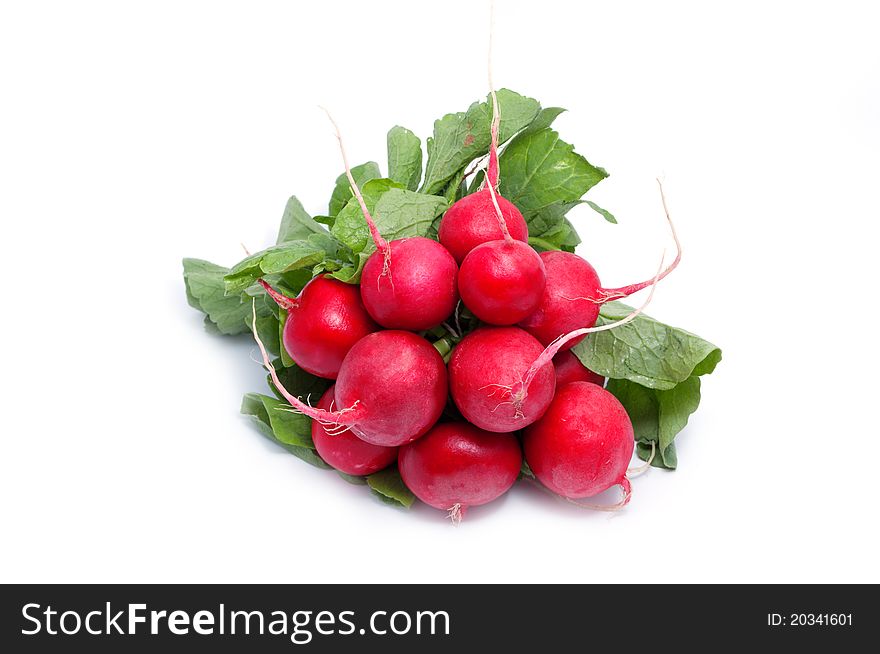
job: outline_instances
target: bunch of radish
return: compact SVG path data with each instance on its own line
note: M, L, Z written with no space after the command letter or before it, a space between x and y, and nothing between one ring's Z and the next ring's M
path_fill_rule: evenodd
M591 333L612 329L634 320L650 299L623 319L595 327L601 304L653 286L679 264L680 250L671 265L646 282L615 289L603 288L593 267L577 254L561 251L538 252L529 245L528 225L517 207L500 195L498 153L500 110L493 90L489 156L482 188L451 204L439 223L438 238L412 237L388 241L382 235L352 174L338 127L336 132L350 189L359 206L375 249L364 265L359 285L351 285L319 273L296 297L288 297L261 278L262 289L287 313L281 345L300 369L334 382L315 405L286 390L258 333L256 309L253 316L253 332L272 381L292 411L311 417L314 448L326 463L347 475L364 476L397 464L403 483L421 500L460 521L468 508L488 503L506 493L526 469L534 480L562 498L578 501L619 485L624 494L617 503L596 508L621 508L631 497L627 474L634 447L633 424L620 402L603 387L605 379L584 367L568 350ZM464 309L474 316L478 326L462 335L450 326L456 342L441 349L428 337Z
M188 302L204 313L210 330L232 335L252 331L274 396L246 393L241 409L263 434L312 465L335 468L348 482L365 484L384 501L409 507L417 498L459 522L469 509L500 498L521 478L564 500L587 509L619 510L631 500L630 478L652 465L673 470L679 462L673 442L699 404L701 381L721 361L721 349L693 334L642 315L660 281L678 267L682 251L660 187L662 204L676 249L673 260L645 281L618 287L603 287L595 268L574 250L581 240L566 214L583 202L614 224L614 216L582 196L608 175L559 138L551 123L564 111L506 89L496 92L492 78L493 29L489 26L488 99L435 121L424 167L422 143L414 133L397 125L388 134L388 175L383 178L375 162L350 167L340 130L329 113L345 169L334 189L326 216L310 216L294 196L289 200L276 243L228 269L200 259L183 260ZM645 290L638 309L615 302ZM590 499L618 487L619 499ZM631 468L634 453L647 464Z

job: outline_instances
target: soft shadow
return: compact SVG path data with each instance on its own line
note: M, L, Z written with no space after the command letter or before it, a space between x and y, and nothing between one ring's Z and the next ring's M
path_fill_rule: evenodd
M593 520L601 518L610 519L623 517L627 514L629 506L616 511L605 511L586 508L577 506L554 494L544 487L521 479L510 492L515 492L538 510L545 512L551 512L559 516L580 520L588 519ZM619 488L613 487L601 493L583 501L598 505L612 505L619 501L621 492Z

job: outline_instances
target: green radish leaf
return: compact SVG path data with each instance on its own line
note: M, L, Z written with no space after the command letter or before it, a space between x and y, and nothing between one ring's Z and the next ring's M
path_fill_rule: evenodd
M326 260L321 262L319 265L326 263L332 264L334 260L340 256L340 249L345 247L328 231L323 229L321 231L310 235L307 240L309 244L324 251Z
M290 411L290 407L287 403L266 395L251 393L245 396L247 403L255 399L261 403L267 417L275 439L283 444L314 449L314 445L311 436L311 420L306 416Z
M587 206L588 205L597 212L601 215L609 222L613 224L617 224L618 222L614 215L608 211L602 208L595 203L591 201L586 201Z
M710 374L721 359L721 350L711 343L689 332L666 325L641 313L634 321L613 329L592 334L572 350L587 368L611 379L625 379L649 388L660 390L669 390L692 376ZM602 307L597 325L606 324L623 318L632 312L632 308L620 302L612 302Z
M619 399L626 409L633 424L638 455L646 461L650 455L652 441L657 449L652 465L673 469L678 465L673 439L686 426L689 416L699 407L701 387L700 376L712 373L722 357L720 349L692 333L666 325L645 315L641 315L631 322L611 330L595 333L571 350L589 369L610 378L606 388ZM602 307L597 324L606 324L625 317L633 310L623 303L613 302Z
M452 177L444 190L442 194L450 205L465 194L466 194L467 189L464 185L464 177L467 171L466 168L463 168Z
M305 267L283 273L279 277L285 288L279 286L278 290L281 290L290 297L296 297L299 293L312 278L312 271Z
M311 234L321 234L329 236L326 229L316 222L305 210L300 202L294 195L288 199L282 218L276 243L281 244L293 241L308 239Z
M339 212L353 196L348 178L344 172L337 177L329 204L328 213L331 218L335 218ZM381 177L381 173L378 164L374 162L369 162L356 166L351 169L352 176L359 188L363 189L364 185L369 181Z
M405 485L396 467L391 467L366 477L367 483L372 491L384 502L408 508L413 504L415 497L412 493Z
M560 246L562 250L573 253L578 245L582 242L576 230L567 217L564 221L564 227L567 228L567 233L566 237L562 239Z
M448 206L445 198L405 190L397 183L387 179L376 179L367 183L362 190L365 202L381 234L389 241L406 237L427 235L435 218L441 214ZM353 198L338 215L332 231L333 235L357 254L371 254L375 249L358 201Z
M278 356L281 350L280 335L280 323L278 318L269 310L267 305L266 310L262 315L258 310L256 323L258 335L269 353L274 356ZM245 322L250 330L253 320L252 312L245 317ZM257 307L261 302L265 305L268 296L264 295L257 300ZM270 298L267 302L271 302Z
M280 357L278 361L281 363L281 367L275 366L280 375L281 368L286 368L295 366L295 363L288 353L286 349L283 345L283 335L288 315L287 311L279 307L278 339L281 344L280 351ZM271 380L268 385L272 387Z
M262 435L283 447L289 452L315 466L326 469L330 468L315 451L311 438L310 420L306 417L281 410L284 404L270 397L254 393L248 393L243 397L241 413L249 417L252 423Z
M330 277L337 279L346 283L355 284L360 283L361 275L364 266L370 255L361 252L356 255L357 261L353 264L344 264L341 269L330 274Z
M668 451L676 435L686 427L690 416L698 409L701 398L701 381L699 377L693 376L672 389L664 391L657 391L659 406L659 446L662 460L671 468L676 467L676 461L669 458Z
M287 392L308 404L315 406L323 394L333 382L319 377L307 372L298 366L292 361L283 367L279 365L282 359L276 359L272 364L282 385ZM271 377L267 374L267 384L280 401L286 401L272 382Z
M184 278L187 298L190 305L206 314L206 325L216 331L226 335L237 335L250 330L246 320L252 313L250 297L243 297L240 291L236 294L227 296L225 292L224 276L229 273L229 269L198 259L187 258L183 260ZM263 302L258 302L259 316L264 316L270 312Z
M464 112L448 114L434 122L433 136L427 140L428 157L421 192L431 194L439 193L453 176L473 160L488 153L490 142L491 100L475 102ZM501 117L499 132L499 143L503 144L521 130L531 124L539 113L540 105L536 100L522 96L506 88L496 91Z
M226 294L230 295L242 292L266 275L281 274L303 268L311 268L324 260L326 253L324 249L316 243L323 244L326 237L314 233L308 240L296 240L273 246L255 254L249 256L231 269L224 277Z
M558 116L567 111L563 108L559 107L549 107L541 109L533 121L513 138L509 145L511 145L533 133L550 127Z
M576 201L574 202L556 203L527 218L530 236L529 241L538 251L547 250L565 250L572 253L581 240L575 228L565 216L570 209L584 202Z
M582 199L566 202L555 202L530 215L527 221L530 233L545 234L556 228L563 223L566 215L573 208L583 203Z
M339 212L330 233L340 242L346 246L355 254L364 251L371 238L360 204L353 196ZM402 185L390 179L384 178L378 178L369 181L360 187L361 193L368 210L378 225L378 219L376 213L376 205L380 197L393 188L403 189Z
M389 170L388 177L410 191L416 191L422 176L422 152L420 139L411 131L401 126L395 126L387 134L387 153Z
M575 229L567 219L563 219L559 224L545 232L539 236L529 237L529 244L533 246L539 252L543 251L564 250L573 252L575 248L581 241Z
M353 485L366 485L367 483L366 477L350 475L337 470L337 474L343 479L349 483Z
M686 426L690 415L699 407L701 383L699 377L693 376L668 390L651 389L623 379L610 379L606 388L619 399L627 411L633 424L638 454L644 461L650 458L653 444L656 450L652 462L653 466L671 469L677 468L677 458L673 440Z
M380 197L375 208L376 214L375 219L380 232L389 241L407 237L427 235L435 219L448 208L448 202L444 197L423 194L399 189L391 189ZM364 250L368 252L375 248L370 240Z
M530 236L541 239L554 245L554 249L560 249L563 243L565 243L572 228L568 227L565 215L573 208L583 202L579 200L568 202L556 202L526 217Z
M485 169L479 169L472 177L467 189L467 194L471 194L476 192L480 190L483 185L485 178ZM466 173L467 169L463 169L462 173Z
M573 146L561 140L555 131L546 127L514 140L499 157L501 194L516 205L527 219L553 205L576 202L591 188L608 176L606 171L589 163L584 157L574 151Z
M664 449L661 455L656 455L656 445L649 442L636 441L636 450L637 454L642 460L647 461L651 460L651 466L673 470L678 467L677 454L676 446L674 442Z

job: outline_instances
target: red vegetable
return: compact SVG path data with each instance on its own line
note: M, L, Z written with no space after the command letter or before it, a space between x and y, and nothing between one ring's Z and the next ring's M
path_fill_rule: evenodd
M624 298L650 286L665 277L677 267L681 259L681 247L667 209L661 185L660 191L664 209L676 245L677 253L672 263L652 279L618 288L603 288L593 265L577 255L562 251L543 252L540 256L545 268L546 283L541 300L532 314L519 321L519 326L530 333L546 346L559 337L575 330L595 325L602 304ZM561 349L566 350L578 344L584 337L580 336L565 343Z
M520 328L481 328L467 335L454 350L449 363L450 394L466 419L480 427L490 431L513 431L527 426L542 416L553 396L556 385L556 375L552 360L567 341L586 334L613 329L634 320L651 301L654 285L644 304L620 320L595 327L579 329L562 336L545 348L533 337Z
M519 322L519 326L526 330L546 346L559 336L579 328L593 326L596 322L601 305L599 301L592 301L601 285L594 267L578 255L562 251L542 252L540 256L545 268L546 286L536 311ZM566 350L576 345L585 337L582 336L567 343L562 350Z
M440 224L438 236L440 241L460 265L469 252L479 245L490 241L501 240L504 236L499 225L495 208L489 190L484 189L464 197L453 204L445 213ZM500 196L496 197L510 235L517 241L528 242L528 229L524 218L514 204Z
M494 209L497 226L502 238L485 242L473 248L462 261L458 284L463 303L481 320L494 325L512 325L526 318L538 308L544 292L546 277L543 263L537 253L526 243L513 237L500 204L503 199L497 192L498 178L497 148L500 117L496 96L493 90L493 115L489 165L487 170L485 187ZM447 240L453 239L449 232L452 228L447 228ZM484 218L471 216L471 221ZM467 224L468 220L462 220L461 224Z
M380 328L366 312L357 287L323 276L318 276L307 284L296 299L289 298L278 292L261 279L261 284L280 307L288 312L282 335L283 346L295 363L309 373L328 379L336 379L343 360L352 346L364 336Z
M452 313L458 300L457 279L458 268L454 259L441 244L423 237L414 237L388 242L381 234L352 175L340 132L331 115L327 114L335 128L347 176L353 193L358 202L376 248L364 266L361 278L361 296L368 312L381 325L389 329L427 330L440 324Z
M525 430L524 445L526 461L538 480L554 492L564 497L575 499L593 496L615 485L621 485L625 494L622 505L629 501L630 486L626 473L634 447L634 436L632 424L623 406L612 394L594 384L583 382L573 382L560 388L543 417Z
M368 475L388 467L397 459L398 448L375 445L365 442L347 430L342 430L337 433L332 431L328 432L327 428L317 420L313 420L311 432L316 449L321 458L334 468L349 475L361 476ZM325 392L318 403L317 408L332 411L335 406L335 384Z
M535 421L543 414L552 399L555 387L555 371L549 359L537 369L529 385L528 400L518 404L513 396L513 389L522 379L543 350L539 342L526 332L516 327L484 327L469 334L455 347L449 362L450 391L456 405L467 420L480 428L494 432L508 432L518 430Z
M452 314L458 299L457 283L458 267L451 254L438 242L424 237L412 237L393 241L387 244L390 262L387 275L383 274L384 258L378 251L369 258L363 270L360 291L366 309L375 321L386 327L416 331L428 329L439 324Z
M462 421L437 425L421 439L400 449L398 461L401 475L407 487L420 499L434 508L449 511L453 520L459 521L467 508L487 503L504 494L515 482L521 469L522 453L516 437L508 433L489 433Z
M556 380L557 388L569 383L576 381L581 381L595 384L604 387L605 381L604 377L586 368L574 354L568 351L562 351L552 358L556 373Z
M528 244L510 239L491 241L478 246L469 253L462 264L459 279L459 290L463 302L478 318L492 325L513 325L533 313L540 302L544 292L545 280L544 266L539 256Z
M379 331L366 336L353 346L342 363L335 388L336 407L333 411L311 407L285 390L255 329L254 336L275 386L293 408L331 428L344 427L366 442L390 447L407 443L425 434L438 420L445 406L448 392L446 367L437 350L425 339L411 332L396 330Z

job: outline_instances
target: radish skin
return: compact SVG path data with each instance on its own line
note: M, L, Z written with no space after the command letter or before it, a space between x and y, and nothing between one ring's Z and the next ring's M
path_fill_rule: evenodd
M476 247L486 242L503 239L503 234L499 226L494 205L489 190L486 188L466 196L454 203L446 212L441 221L438 233L439 240L460 265L466 256ZM528 228L525 220L514 204L502 197L497 198L506 225L511 236L516 240L528 243Z
M451 422L437 425L421 439L400 449L398 460L399 470L405 484L420 500L435 508L449 512L454 522L459 521L469 507L485 504L494 500L509 490L518 477L522 462L521 448L515 435L507 433L490 433L465 422Z
M458 267L452 255L438 242L424 237L411 237L392 241L389 245L391 256L391 276L383 276L384 258L374 255L368 259L363 271L360 292L364 306L371 317L383 327L416 331L427 330L440 324L452 314L459 299L457 287Z
M495 212L496 222L503 238L483 243L470 251L462 261L458 286L462 301L480 320L493 325L512 325L528 317L539 307L545 289L546 277L543 263L537 253L528 244L513 238L507 224L496 189L498 181L497 149L498 145L498 127L500 119L496 94L492 89L493 111L494 115L491 128L490 162L486 177L487 183L485 188L488 192Z
M491 431L513 431L527 426L542 416L552 398L557 383L553 359L567 341L587 334L614 329L635 319L651 301L656 287L652 284L651 291L643 304L621 320L595 327L581 329L562 336L541 351L539 341L520 328L481 328L467 335L454 350L449 365L450 390L454 401L466 419L482 428Z
M448 392L446 368L437 350L425 339L410 332L395 330L380 331L367 335L352 347L341 366L335 389L338 407L333 411L310 406L287 391L281 383L256 329L256 305L254 301L254 336L273 383L294 411L304 414L326 426L347 429L366 442L389 447L405 444L423 435L437 422L445 406Z
M454 348L449 364L450 393L457 407L467 420L482 429L494 432L511 432L522 428L538 419L552 400L556 384L554 368L549 360L537 369L530 380L528 401L517 405L512 398L511 389L519 383L542 352L541 344L526 332L516 327L484 327L471 332Z
M546 276L543 263L537 253L526 243L510 239L492 241L479 245L469 253L462 264L459 277L459 290L463 302L480 320L493 325L513 325L531 315L539 305L543 296Z
M336 379L343 360L353 345L366 335L380 329L367 312L363 304L357 287L323 276L318 276L307 284L296 299L288 298L274 289L262 279L260 283L278 305L289 312L282 333L282 344L295 363L305 371L323 378Z
M577 499L594 496L615 485L621 485L625 494L623 504L629 501L630 493L626 473L634 448L634 433L630 419L621 403L609 392L594 384L583 382L573 382L560 388L543 417L525 430L523 441L526 461L538 480L553 492L566 498Z
M365 442L347 430L336 432L314 419L311 430L312 438L317 452L323 460L337 470L350 475L363 476L371 474L387 467L397 460L398 448L378 446ZM335 405L335 386L334 384L322 396L316 408L332 411Z
M601 387L605 386L605 378L602 376L588 369L574 354L569 351L561 351L553 358L553 362L556 374L556 380L557 388L569 383L577 381L581 381L595 384Z

